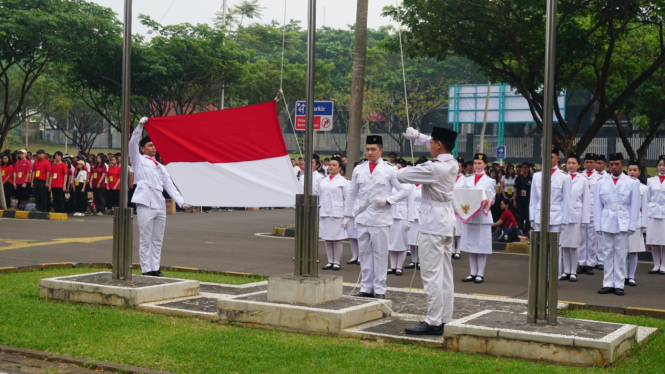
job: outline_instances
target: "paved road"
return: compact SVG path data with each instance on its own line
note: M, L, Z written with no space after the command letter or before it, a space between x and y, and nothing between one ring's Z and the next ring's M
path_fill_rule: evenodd
M268 211L253 211L213 212L209 214L191 214L181 213L168 217L162 260L163 265L193 267L212 270L234 271L270 275L285 274L293 271L292 261L294 244L293 239L256 235L270 232L273 227L293 223L295 212L291 209ZM70 217L70 221L52 221L0 219L0 266L18 266L54 262L111 262L112 244L112 217ZM653 266L649 263L640 263L636 272L637 287L626 287L626 296L604 295L596 294L602 283L602 271L593 276L580 275L578 283L560 282L559 293L560 300L609 305L665 309L665 276L646 274ZM468 256L454 262L455 292L498 295L527 298L528 255L495 252L488 260L483 284L463 283L459 281L469 273ZM343 276L346 282L357 282L360 266L344 264L350 257L350 247L345 243L342 270L337 272L329 271ZM388 275L388 286L408 287L412 280L413 270L406 270L403 276ZM134 262L138 262L138 225L134 221ZM325 251L322 245L319 251L319 259L322 264L326 263ZM422 288L421 278L417 274L413 280L413 287Z

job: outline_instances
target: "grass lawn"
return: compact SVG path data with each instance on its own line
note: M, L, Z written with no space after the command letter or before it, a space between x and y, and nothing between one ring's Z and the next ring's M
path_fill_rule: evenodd
M430 373L434 372L507 373L566 373L570 372L661 373L665 370L665 336L659 331L643 348L637 348L629 358L613 368L579 368L476 355L453 353L411 345L372 342L355 339L251 329L201 321L191 318L172 317L109 307L76 305L59 302L46 302L38 299L38 282L40 278L86 273L97 271L93 269L58 269L39 272L0 275L0 344L113 362L178 373L293 373L310 372L333 373ZM665 321L646 317L631 317L584 311L565 312L565 316L637 324L665 329ZM176 276L221 282L248 282L252 279L205 274L167 272L166 276Z

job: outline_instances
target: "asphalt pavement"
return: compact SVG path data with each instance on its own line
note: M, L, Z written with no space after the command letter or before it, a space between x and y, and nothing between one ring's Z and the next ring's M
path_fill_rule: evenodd
M210 270L242 272L269 275L293 273L294 239L270 236L271 228L294 223L295 209L276 209L256 211L220 211L190 214L182 212L167 216L167 224L162 254L162 265L191 267ZM112 262L112 216L71 217L69 221L0 219L0 267L19 266L57 262ZM652 268L652 263L640 262L636 274L637 287L625 286L626 296L600 295L596 291L602 287L602 272L597 270L594 276L578 275L578 282L559 282L559 300L613 306L665 309L665 275L650 275L646 273ZM485 282L481 284L460 282L469 272L468 256L463 253L461 260L453 260L454 270L455 292L526 298L528 281L528 255L494 252L488 259L485 274ZM345 265L351 256L350 247L345 243L341 271L319 271L323 273L342 275L345 282L358 282L360 268L356 265ZM388 286L423 288L419 273L413 277L414 270L405 269L403 276L388 275ZM134 220L133 262L139 262L138 247L138 223ZM322 242L319 249L319 260L322 267L327 261Z

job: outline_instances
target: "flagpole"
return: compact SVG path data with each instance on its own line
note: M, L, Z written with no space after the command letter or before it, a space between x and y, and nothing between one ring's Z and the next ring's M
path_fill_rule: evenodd
M131 82L131 44L132 0L125 0L124 7L123 55L122 66L122 97L120 125L121 129L121 162L120 207L114 211L113 242L112 277L117 280L131 281L132 277L131 269L132 259L132 241L131 208L128 208L128 185L129 181L128 162L128 141L130 133L130 104Z

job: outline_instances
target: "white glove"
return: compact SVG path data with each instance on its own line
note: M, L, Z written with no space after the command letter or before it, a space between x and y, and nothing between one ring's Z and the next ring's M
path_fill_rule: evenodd
M377 208L381 208L385 206L386 204L386 200L384 198L378 197L375 200L376 206Z
M406 231L410 231L410 230L412 226L413 222L409 221L407 221L406 226Z
M139 122L139 126L143 126L148 122L149 118L148 117L145 117L141 118Z
M419 131L411 127L407 128L404 134L405 138L408 139L416 139L418 138L420 134Z
M189 204L186 203L182 205L181 208L185 210L188 210L192 208L192 206L193 205Z
M347 230L351 220L352 219L348 217L344 217L343 221L342 222L342 226L344 230Z

